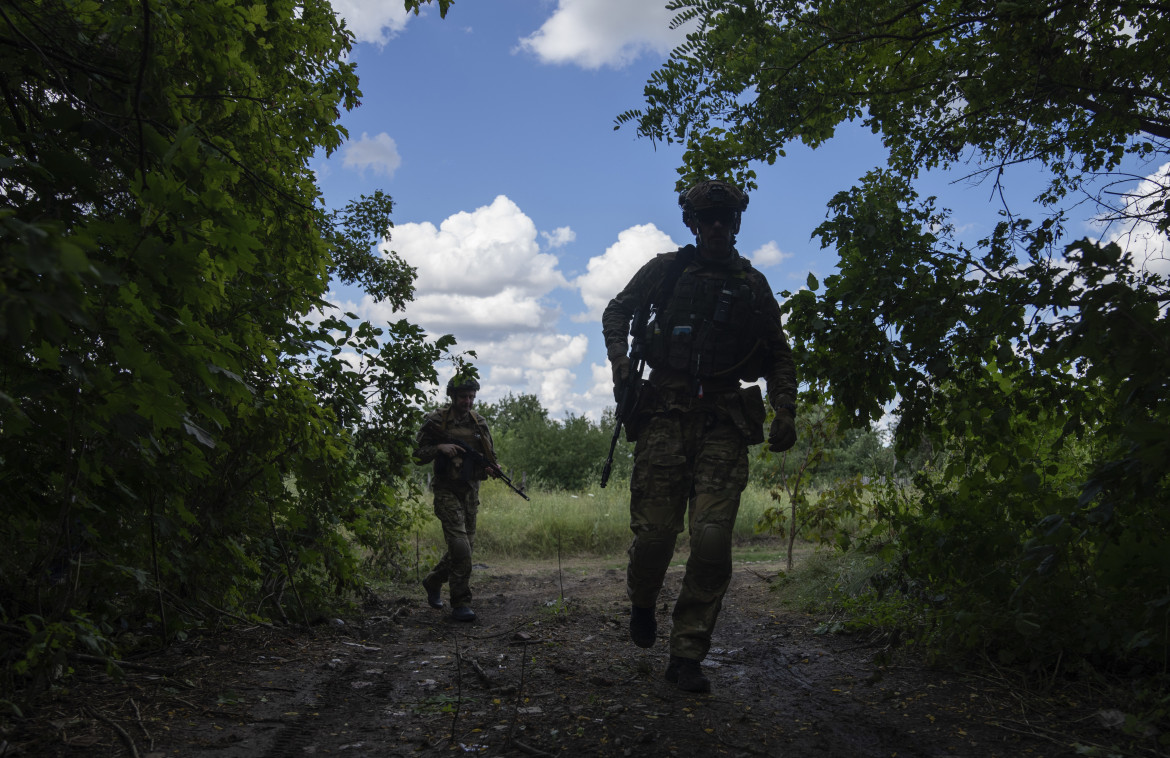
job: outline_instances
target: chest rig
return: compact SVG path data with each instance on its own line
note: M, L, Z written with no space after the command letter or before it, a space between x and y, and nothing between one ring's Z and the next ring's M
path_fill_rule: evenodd
M697 380L753 380L759 376L757 361L753 360L760 344L757 326L759 319L753 291L748 283L746 270L742 266L706 267L690 264L681 272L672 290L661 294L661 302L646 325L647 364L655 369L682 372Z
M442 432L447 436L448 440L465 444L472 450L494 460L494 452L489 445L484 419L472 412L467 422L461 424L455 423L445 414L442 419ZM483 465L473 455L461 454L449 459L441 454L435 459L438 472L446 478L467 481L476 481L486 479L488 475Z

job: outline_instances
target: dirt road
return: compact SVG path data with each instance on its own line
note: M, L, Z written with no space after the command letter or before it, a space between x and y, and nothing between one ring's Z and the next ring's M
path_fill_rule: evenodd
M322 624L309 633L261 626L179 645L116 681L96 672L84 675L44 716L4 736L9 755L68 756L185 756L226 758L328 755L814 756L864 758L1063 756L1077 754L1074 745L1108 744L1110 736L1096 716L1101 708L1058 691L1022 697L999 678L928 668L909 650L886 651L868 637L817 634L824 620L782 610L769 588L776 565L738 564L706 670L714 685L711 695L686 694L663 680L667 639L644 651L628 642L623 570L578 562L559 571L555 563L526 568L482 567L473 576L478 621L459 625L425 604L421 591L372 600L362 618ZM672 567L659 609L660 635L669 630L669 611L682 573Z

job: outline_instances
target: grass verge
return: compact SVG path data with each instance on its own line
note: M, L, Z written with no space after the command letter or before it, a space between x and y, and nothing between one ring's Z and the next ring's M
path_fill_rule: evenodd
M630 541L628 487L618 481L606 489L597 488L578 493L532 491L528 502L498 482L489 481L482 485L474 551L477 561L540 560L574 557L623 557ZM774 504L766 490L750 487L744 493L733 536L738 549L750 560L771 560L779 549L777 537L756 533L756 524L765 510ZM419 528L417 535L419 556L443 552L443 538L438 519L430 518ZM685 561L686 535L679 539L679 550Z

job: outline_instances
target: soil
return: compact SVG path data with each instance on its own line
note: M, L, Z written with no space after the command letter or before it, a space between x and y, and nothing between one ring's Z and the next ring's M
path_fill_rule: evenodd
M1 756L143 756L243 757L452 755L715 756L843 756L864 758L1068 756L1121 741L1108 725L1110 710L1056 683L1043 692L1022 692L993 671L974 674L926 666L913 649L891 649L883 637L820 633L825 619L784 609L770 590L780 565L738 563L704 670L714 684L711 694L689 694L664 681L671 606L681 580L681 568L671 568L658 610L659 641L647 651L629 643L623 567L582 562L479 568L472 577L478 620L461 624L427 605L419 586L370 599L361 618L333 620L307 630L257 626L186 641L125 668L121 678L85 668L34 717L8 724L0 735Z

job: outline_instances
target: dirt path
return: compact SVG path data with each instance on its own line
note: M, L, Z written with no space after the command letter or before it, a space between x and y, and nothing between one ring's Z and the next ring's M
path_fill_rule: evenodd
M484 568L473 576L478 621L459 625L426 605L420 592L373 601L362 619L320 626L311 633L260 627L174 648L118 682L98 674L86 675L39 719L4 737L0 755L197 757L390 756L428 754L638 756L818 756L870 758L1063 756L1077 754L1073 744L1109 743L1094 706L1061 693L1021 698L1000 681L927 668L903 650L877 666L877 648L854 636L816 634L820 620L780 609L768 586L777 566L738 564L706 670L713 683L712 695L685 694L661 678L667 654L665 637L649 651L628 643L623 570L579 563L558 572L555 564L516 570ZM681 569L670 570L659 611L660 633L669 629L668 607L677 591Z

